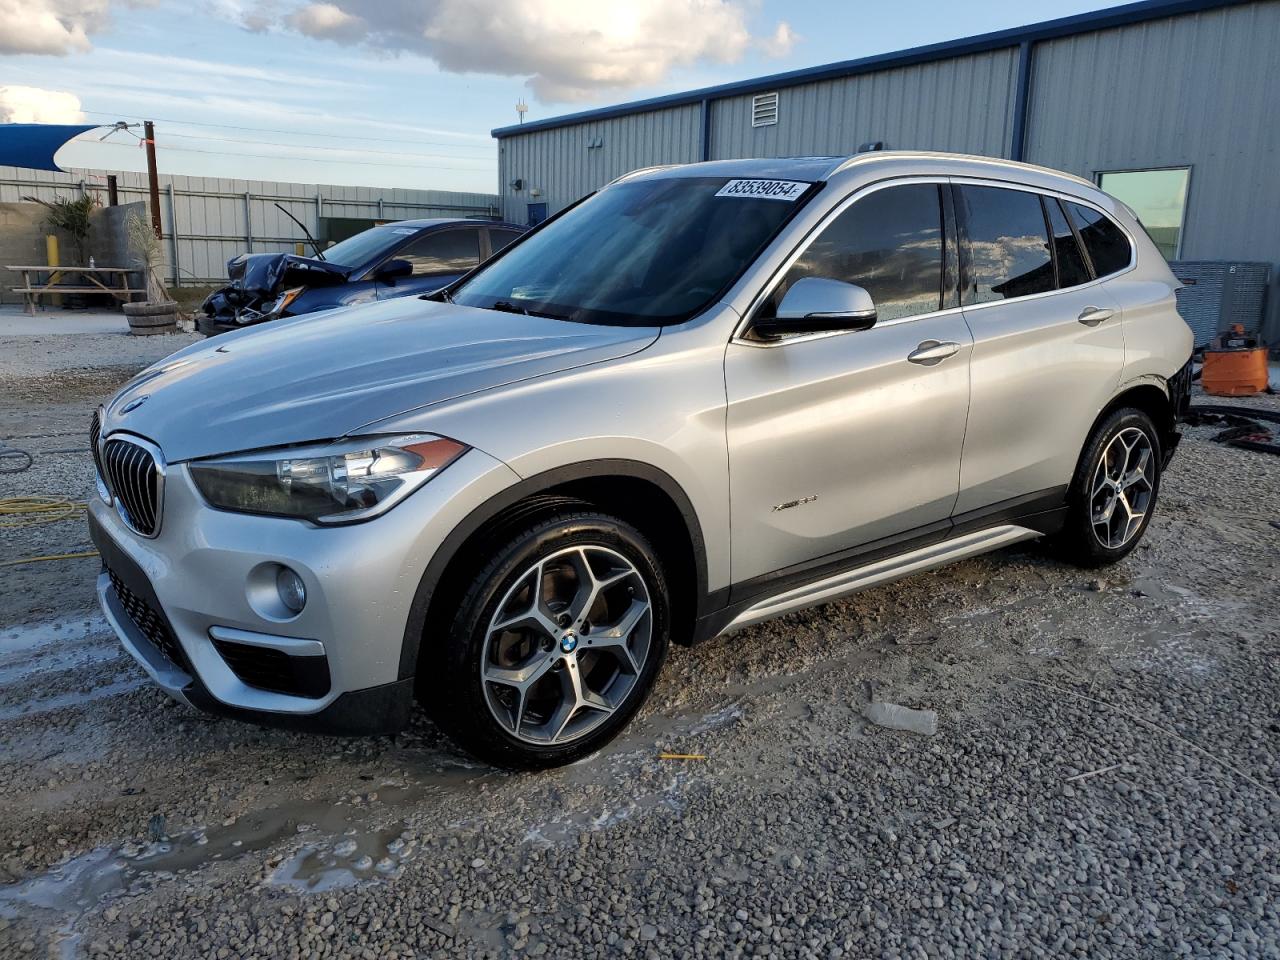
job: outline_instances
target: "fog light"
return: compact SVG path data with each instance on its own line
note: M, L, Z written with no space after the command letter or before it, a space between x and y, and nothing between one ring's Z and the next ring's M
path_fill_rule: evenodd
M292 613L296 615L302 611L306 602L306 591L305 586L300 576L290 568L281 566L278 571L276 577L276 586L281 603Z

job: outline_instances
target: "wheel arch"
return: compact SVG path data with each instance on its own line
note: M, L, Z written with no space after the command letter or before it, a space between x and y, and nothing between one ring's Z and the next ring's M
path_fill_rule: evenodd
M649 538L665 562L671 565L673 642L687 644L692 636L694 623L709 603L706 552L701 524L690 499L673 477L648 463L620 459L603 459L559 467L524 479L485 501L455 526L432 557L417 586L405 627L398 672L400 680L415 675L421 647L430 624L440 620L441 584L506 522L522 520L557 496L586 501L629 522Z
M1158 431L1162 454L1170 449L1176 441L1176 413L1165 380L1154 376L1145 376L1124 384L1099 412L1085 433L1079 449L1076 469L1073 473L1071 483L1073 487L1078 481L1081 465L1092 438L1100 425L1117 410L1126 407L1135 407L1150 416Z
M1113 412L1122 407L1131 406L1141 410L1149 415L1159 431L1162 448L1167 447L1170 436L1176 431L1176 411L1174 402L1171 398L1168 384L1162 377L1144 376L1126 383L1100 412L1091 427L1088 436Z

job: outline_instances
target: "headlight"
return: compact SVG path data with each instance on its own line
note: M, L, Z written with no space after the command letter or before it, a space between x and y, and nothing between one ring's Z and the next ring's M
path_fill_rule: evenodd
M189 466L194 482L206 500L216 508L240 512L300 518L320 524L346 523L373 518L394 506L468 449L458 442L426 433L404 436L359 438L337 443L263 451L219 459L192 462Z
M279 316L305 291L306 287L297 287L286 291L280 295L264 313L271 316Z

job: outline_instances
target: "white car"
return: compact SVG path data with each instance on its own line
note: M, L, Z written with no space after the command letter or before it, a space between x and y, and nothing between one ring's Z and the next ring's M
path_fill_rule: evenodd
M852 157L725 161L633 172L554 217L439 294L335 311L300 325L268 325L192 346L140 374L99 411L92 432L102 486L89 518L104 561L99 598L124 644L171 695L211 711L335 732L387 732L405 725L415 698L465 748L494 763L531 767L565 763L598 748L619 732L650 691L670 642L691 643L901 576L1024 540L1051 536L1067 558L1089 566L1117 561L1135 547L1150 521L1189 388L1192 333L1175 310L1176 280L1131 211L1080 178L1013 162L932 154L874 153Z

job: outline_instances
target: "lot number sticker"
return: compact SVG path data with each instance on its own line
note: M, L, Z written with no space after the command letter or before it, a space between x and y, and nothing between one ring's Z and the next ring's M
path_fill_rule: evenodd
M714 195L718 197L741 197L793 201L803 194L810 184L803 182L780 180L736 179L730 181Z

